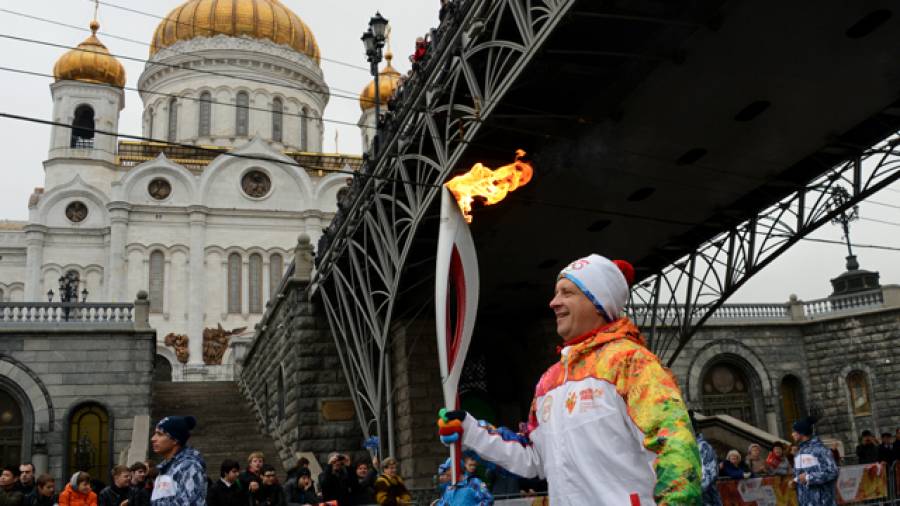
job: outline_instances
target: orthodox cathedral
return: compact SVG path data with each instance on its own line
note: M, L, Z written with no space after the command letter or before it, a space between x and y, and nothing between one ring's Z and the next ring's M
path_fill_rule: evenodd
M0 301L59 301L61 278L76 279L79 300L130 303L141 290L149 293L150 324L157 332L158 354L172 365L175 379L231 379L233 358L223 347L206 347L203 342L224 334L249 336L281 282L299 234L307 234L315 244L337 209L337 195L363 160L357 156L323 153L323 112L329 100L329 89L320 66L320 50L308 25L278 0L188 0L169 14L155 29L146 66L137 82L142 102L142 140L123 140L115 136L125 103L125 70L98 37L99 22L91 22L92 35L59 58L53 69L53 121L43 187L36 188L28 200L29 218L26 222L0 222ZM374 123L375 86L371 82L360 96L362 113L359 124L366 146ZM382 79L379 91L381 100L387 100L398 80ZM399 76L389 64L381 75Z

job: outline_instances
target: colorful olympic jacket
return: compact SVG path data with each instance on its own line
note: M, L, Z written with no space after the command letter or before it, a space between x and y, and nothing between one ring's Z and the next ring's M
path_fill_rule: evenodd
M698 449L690 427L689 417L674 377L647 348L636 326L625 317L575 340L562 350L561 360L545 372L537 386L529 418L528 436L518 435L507 429L495 429L468 416L464 419L462 443L486 460L493 461L521 477L544 477L548 480L550 503L556 506L699 505L701 500L701 470Z
M797 481L798 505L803 506L832 506L836 504L835 491L835 483L838 477L838 468L834 461L831 450L824 446L817 436L799 444L799 451L795 458L794 475L795 479L805 472L807 476L807 483L803 484Z
M716 484L718 477L718 468L717 457L714 450L710 444L703 438L702 434L697 434L697 440L702 468L702 502L703 506L722 506L721 496L718 491Z
M199 452L191 447L185 447L169 460L165 460L158 465L159 475L154 482L154 487L151 497L151 506L206 506L207 481L206 472L206 464Z

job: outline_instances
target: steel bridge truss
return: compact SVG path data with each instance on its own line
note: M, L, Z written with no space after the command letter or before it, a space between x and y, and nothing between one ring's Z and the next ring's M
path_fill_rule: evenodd
M630 314L647 335L652 350L671 365L699 327L744 283L800 240L900 178L900 133L895 132L892 136L828 171L743 223L710 239L691 253L673 262L661 272L642 281L632 290Z
M355 179L352 201L342 210L328 235L330 243L321 251L312 289L321 297L364 437L379 436L380 451L394 454L391 371L392 335L398 331L398 300L411 249L426 212L488 117L573 4L575 0L458 0L462 7L455 22L441 32L441 38L424 70L408 84L407 96L379 143L378 153ZM710 239L690 254L671 263L662 272L642 280L632 293L631 314L649 336L652 349L671 364L700 325L741 285L802 238L900 177L897 146L900 139L897 135L832 169L747 221ZM833 196L841 186L851 195L837 206Z
M463 0L455 21L440 36L430 60L407 96L391 127L381 133L378 154L357 178L355 197L332 232L330 247L323 252L312 286L321 296L364 436L379 436L381 451L395 452L392 412L391 351L401 279L418 229L428 208L480 129L484 118L488 117L571 6L575 0Z

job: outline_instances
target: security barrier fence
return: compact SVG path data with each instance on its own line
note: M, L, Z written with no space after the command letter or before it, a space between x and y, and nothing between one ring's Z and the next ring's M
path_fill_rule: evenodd
M885 463L875 464L842 466L835 487L835 494L838 505L900 506L900 461L889 467ZM722 500L723 506L799 506L795 485L792 476L767 476L740 480L720 480L717 484ZM546 496L497 496L494 505L499 506L552 506ZM412 491L414 504L418 506L430 506L438 500L438 494L432 489Z

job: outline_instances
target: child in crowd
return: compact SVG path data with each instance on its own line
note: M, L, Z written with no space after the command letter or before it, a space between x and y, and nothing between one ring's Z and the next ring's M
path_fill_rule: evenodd
M98 496L91 488L91 477L88 472L80 471L73 474L69 482L60 496L59 501L60 506L98 506Z
M52 506L57 505L58 501L55 495L55 482L52 476L45 473L37 477L35 488L31 494L25 495L24 506Z
M289 504L296 504L302 506L314 506L320 504L320 499L313 486L310 470L304 467L297 470L297 478L286 486L287 500Z

